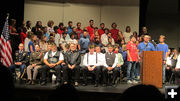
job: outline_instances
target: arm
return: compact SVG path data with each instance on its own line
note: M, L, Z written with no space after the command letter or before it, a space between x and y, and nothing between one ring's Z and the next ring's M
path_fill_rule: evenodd
M128 49L127 51L127 55L129 58L131 62L132 60L131 56Z
M115 60L113 66L112 64L112 68L115 68L117 66L118 60L117 55L115 55Z
M87 52L84 56L83 63L84 66L88 66L87 61Z

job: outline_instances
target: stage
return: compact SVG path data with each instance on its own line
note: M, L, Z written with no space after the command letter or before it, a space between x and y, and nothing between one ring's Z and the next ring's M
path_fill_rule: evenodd
M79 86L75 88L78 90L80 96L79 101L85 101L83 100L90 101L109 101L117 101L118 99L124 91L128 88L135 85L131 84L128 84L124 82L125 83L118 84L117 87L110 87L112 86L102 87L100 84L99 87L94 87L94 85L90 85L84 86L79 85ZM15 101L16 101L22 98L22 97L26 98L23 100L28 99L34 97L40 99L40 101L47 101L48 96L52 93L52 91L56 89L57 88L50 83L49 82L46 86L42 86L38 84L34 85L17 84L16 82L15 87ZM172 87L172 84L167 84L162 87L164 88L159 89L162 94L166 93L164 87L167 86L171 85Z

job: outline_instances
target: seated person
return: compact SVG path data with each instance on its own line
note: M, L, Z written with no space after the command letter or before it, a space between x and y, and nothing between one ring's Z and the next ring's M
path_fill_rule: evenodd
M121 67L124 63L123 57L121 53L119 53L119 46L117 45L116 47L115 45L114 52L117 56L118 60L117 67Z
M53 69L56 71L57 81L57 86L60 85L61 79L61 71L63 67L62 67L61 63L63 63L64 58L63 54L59 51L58 52L57 47L55 43L52 43L51 50L46 53L44 57L44 60L43 60L45 64L41 69L42 75L42 81L41 85L45 85L46 83L46 74L48 70Z
M21 43L20 42L18 49L19 47L19 50L15 52L15 57L14 64L13 64L9 67L13 73L15 72L15 68L20 68L20 74L19 78L21 81L21 77L22 78L25 71L25 69L27 65L27 64L29 61L29 57L28 53L24 51L24 45Z
M113 72L112 83L111 81L110 84L111 86L111 82L114 86L115 85L115 81L118 75L120 69L121 68L117 67L118 60L117 56L113 51L113 46L112 45L108 45L108 52L106 52L105 57L105 62L104 66L106 66L102 69L103 75L103 84L104 82L103 86L106 86L107 82L108 73L109 71L113 71Z
M180 54L177 59L177 62L174 73L175 75L175 80L176 84L179 83L180 83Z
M66 58L65 56L65 60L64 60L66 65L64 66L63 71L64 84L70 83L71 81L72 80L68 78L71 78L72 75L69 75L72 74L73 71L75 75L74 82L75 80L75 86L78 86L79 75L80 67L80 65L79 67L81 61L81 57L79 51L77 51L77 45L73 43L70 44L70 48L65 54Z
M97 53L94 52L94 45L90 45L89 48L89 52L85 54L83 61L84 66L83 67L82 69L83 73L83 86L86 86L87 84L87 72L89 71L93 71L93 72L95 75L95 85L93 86L98 87L99 79L100 71L100 69L101 71L100 66L97 66L98 62Z
M28 83L26 84L30 84L29 85L31 84L34 85L35 83L36 78L38 73L39 68L41 68L43 54L40 50L40 46L39 45L35 45L35 52L31 53L30 58L30 64L27 68ZM34 69L33 73L33 77L32 75L32 71L30 70Z

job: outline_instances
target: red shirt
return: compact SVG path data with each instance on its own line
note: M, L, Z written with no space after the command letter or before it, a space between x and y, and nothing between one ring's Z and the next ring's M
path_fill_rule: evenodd
M87 29L88 34L89 32L90 39L94 34L94 27L88 26Z
M59 28L58 31L58 32L60 35L61 37L61 35L64 31Z
M104 34L104 30L102 29L98 29L99 38L101 39L101 35Z
M24 41L27 36L27 34L23 32L22 31L20 35L21 37L21 41L24 45Z
M138 54L137 49L137 45L136 44L129 41L127 45L127 50L129 50L129 53L131 57L132 61L137 61ZM127 58L128 60L126 61L130 61L130 59L128 55Z
M110 31L111 35L115 42L119 41L118 40L118 36L119 30L117 29L111 29Z
M83 30L81 29L76 28L76 32L78 36L78 40L80 38L80 34L84 33L83 32Z

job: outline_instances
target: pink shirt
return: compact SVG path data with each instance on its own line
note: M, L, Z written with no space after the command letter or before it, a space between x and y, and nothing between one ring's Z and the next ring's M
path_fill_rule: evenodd
M127 50L129 50L129 53L131 57L132 61L137 61L138 54L137 49L137 48L136 44L131 42L130 40L127 45ZM128 60L126 61L130 61L130 59L128 55L127 58Z

